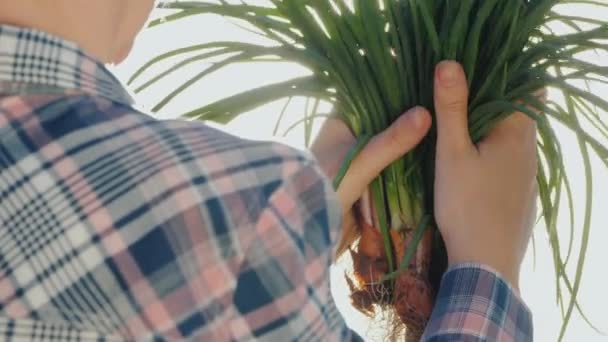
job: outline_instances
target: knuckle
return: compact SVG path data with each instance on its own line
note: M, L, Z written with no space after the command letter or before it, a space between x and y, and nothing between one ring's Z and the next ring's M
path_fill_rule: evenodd
M387 144L392 147L393 146L399 146L404 143L404 138L408 135L403 133L403 131L395 129L390 129L386 132L386 136L385 136Z
M448 99L444 99L441 103L440 110L445 113L450 114L456 113L460 113L467 110L467 105L466 100L465 100L458 98L446 98Z

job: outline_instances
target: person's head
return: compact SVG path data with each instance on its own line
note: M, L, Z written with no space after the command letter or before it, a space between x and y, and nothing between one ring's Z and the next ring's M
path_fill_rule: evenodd
M0 23L10 24L40 29L78 43L84 50L107 63L116 63L122 61L129 53L133 45L134 39L146 22L156 0L13 0L0 2Z

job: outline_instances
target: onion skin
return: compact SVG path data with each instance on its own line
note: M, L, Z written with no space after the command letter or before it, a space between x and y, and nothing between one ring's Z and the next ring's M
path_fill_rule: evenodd
M380 282L388 271L387 263L380 231L370 225L363 223L357 251L350 249L350 253L353 260L354 279L346 278L351 291L351 301L354 307L368 316L373 316L375 312L374 304L391 305L402 323L407 327L407 341L418 341L422 335L432 311L434 303L434 294L429 279L429 274L433 233L429 229L424 235L407 269L396 277L392 291L390 289L390 281ZM395 247L395 260L402 260L413 234L412 230L405 233L395 231L391 231L392 240Z
M350 249L350 253L353 261L354 276L356 284L347 277L347 281L351 290L351 299L353 306L362 312L370 316L375 314L373 304L388 304L390 296L387 296L389 287L381 281L388 271L388 265L385 254L381 235L379 231L370 225L366 224L362 224L361 231L361 236L358 243L358 247L356 251Z
M369 211L371 206L359 205L358 230L359 237L356 249L348 248L353 261L354 278L345 277L351 292L351 303L356 309L369 316L374 316L376 304L382 307L392 307L400 322L406 326L406 341L418 341L422 335L432 312L435 295L429 279L432 253L433 233L432 229L427 229L406 269L396 277L393 284L389 281L382 282L383 277L388 273L388 264L381 232L371 223L376 221L374 213ZM399 231L395 230L390 231L394 254L393 261L399 267L404 255L412 240L414 232L410 228Z
M433 309L435 295L429 280L429 272L431 264L432 244L433 234L431 230L427 229L407 269L397 276L395 283L393 294L393 305L401 321L407 326L408 341L412 340L416 341L420 340ZM409 231L404 234L393 230L391 234L396 253L396 259L401 261L409 244L412 239L413 231Z

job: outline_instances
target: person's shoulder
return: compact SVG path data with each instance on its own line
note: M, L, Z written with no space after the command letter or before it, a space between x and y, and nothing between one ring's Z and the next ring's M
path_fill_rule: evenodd
M257 189L263 192L263 195L269 197L276 188L306 168L313 168L318 177L322 177L315 160L309 152L297 149L275 141L261 141L244 139L202 122L177 119L162 121L157 128L159 135L164 138L171 149L187 149L199 161L200 171L219 184L221 190L230 192L234 190L249 189ZM224 188L227 179L235 189L228 189ZM179 141L179 146L170 142Z
M80 116L89 111L102 111L108 123L96 126L113 131L114 138L108 141L108 147L114 149L131 149L135 152L125 156L129 158L136 158L144 164L146 169L156 169L163 173L171 172L174 179L171 183L177 183L179 178L182 183L189 182L194 185L203 201L216 201L221 206L244 206L251 214L250 220L262 210L276 190L287 182L306 174L308 179L313 178L320 182L326 181L315 160L309 152L296 149L281 143L272 141L256 141L244 139L200 121L181 119L160 120L145 112L131 107L96 98L82 98L77 100ZM90 126L93 136L100 130ZM87 119L92 123L97 119ZM230 212L239 214L239 210Z
M314 163L314 159L309 152L291 147L285 144L268 140L250 140L237 136L218 126L199 121L180 119L158 120L156 130L164 135L178 137L181 142L189 146L198 157L205 160L213 160L222 163L224 168L238 170L251 168L279 166L286 167ZM209 165L211 171L217 171L213 165ZM286 176L289 170L283 170L283 176ZM222 167L219 163L216 167Z
M117 129L123 128L137 122L137 127L146 127L148 134L154 135L158 138L156 143L163 144L170 151L188 149L196 158L222 160L227 168L245 162L252 167L263 165L281 165L285 166L315 164L314 158L309 152L297 149L276 141L260 141L244 139L216 126L199 121L178 118L172 119L159 119L143 110L106 100L102 98L85 96L75 100L80 112L102 111L105 117L111 119L119 119L113 121Z
M286 230L302 238L301 242L310 244L315 250L322 251L330 247L337 239L337 230L330 229L339 225L339 206L330 182L324 175L315 158L308 152L275 141L253 141L238 137L202 122L179 120L164 120L156 126L155 133L169 152L183 160L190 159L186 168L202 199L201 208L211 220L214 236L237 236L242 253L252 244L260 230L281 237Z
M276 141L262 141L245 139L229 133L215 125L211 125L204 122L179 118L163 120L157 119L150 114L134 109L128 114L134 118L122 121L138 120L146 129L146 135L155 138L150 143L156 145L170 155L188 165L187 170L194 177L204 178L210 184L217 195L225 197L255 192L267 200L278 187L304 169L312 169L314 176L320 178L324 177L314 158L308 151L300 150Z
M108 129L115 131L115 144L121 141L125 144L145 144L150 148L155 147L174 157L191 164L188 170L192 172L204 173L210 178L220 178L231 175L234 181L244 180L248 182L267 183L273 179L289 177L301 167L316 163L309 152L296 149L281 143L270 141L256 141L244 139L202 122L184 119L172 119L164 120L156 118L151 114L139 109L124 104L113 102L104 98L92 96L74 96L65 98L54 106L63 107L57 111L73 111L70 117L80 125L91 130Z

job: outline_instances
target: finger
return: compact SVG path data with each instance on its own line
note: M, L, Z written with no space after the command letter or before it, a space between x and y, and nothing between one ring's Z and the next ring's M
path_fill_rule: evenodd
M437 120L438 136L437 145L438 151L444 151L449 154L460 153L471 149L474 147L471 141L468 129L468 97L469 93L467 80L463 69L457 62L449 61L444 61L437 65L436 71L434 91L435 103L435 108Z
M343 255L351 246L359 236L358 223L354 216L355 212L351 210L346 213L343 217L342 223L342 227L341 231L342 233L337 245L335 255L336 259Z
M535 121L531 119L522 113L515 113L497 125L486 138L478 144L479 155L483 158L489 158L499 165L510 165L515 163L525 170L526 174L531 174L537 170L537 138Z
M484 140L484 144L497 145L495 146L506 145L513 145L513 143L517 143L521 146L528 146L533 145L534 149L536 147L537 127L536 121L527 115L521 112L516 112L511 115L496 125L496 126ZM547 98L547 91L543 88L534 94L542 103L546 102ZM539 109L533 106L527 107L536 114L542 114ZM521 143L525 141L525 145Z
M335 118L329 118L322 125L320 131L317 135L310 148L311 153L317 160L325 175L332 179L336 176L341 166L341 162L346 156L351 148L355 144L356 140L348 127L342 120Z
M520 111L512 114L497 124L483 141L479 145L480 150L490 151L493 154L497 152L502 153L523 153L531 158L536 153L537 135L537 126L536 121Z
M515 112L496 125L494 129L490 133L486 139L487 141L506 140L510 140L522 142L523 141L529 143L536 139L536 121L525 114L520 112Z
M542 88L538 90L533 94L543 103L546 103L548 98L548 92L547 88Z
M329 118L324 121L315 139L312 144L310 149L313 154L320 153L329 148L338 144L350 145L354 143L355 138L346 124L341 120L337 118Z
M352 207L353 203L359 199L364 191L375 178L388 166L414 148L423 138L427 133L431 124L431 117L427 110L420 108L414 108L399 118L386 130L373 138L368 144L354 160L346 174L338 190L338 194L342 201L343 210L348 210Z

